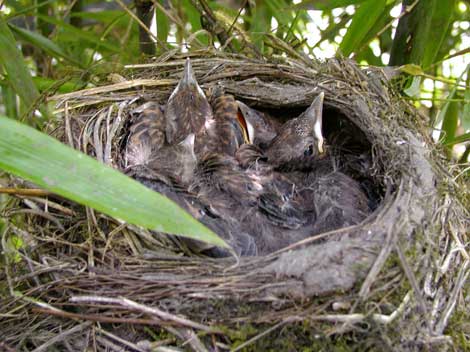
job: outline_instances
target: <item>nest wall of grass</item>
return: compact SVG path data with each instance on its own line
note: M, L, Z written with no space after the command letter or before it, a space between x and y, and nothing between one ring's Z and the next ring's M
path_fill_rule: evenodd
M122 346L151 338L146 327L164 329L177 339L191 339L190 348L198 351L219 341L230 344L237 340L241 323L273 328L307 323L320 334L342 333L368 326L368 330L378 329L387 336L387 343L416 348L425 344L448 344L445 330L468 273L469 257L463 245L469 221L462 194L469 194L448 172L440 154L429 140L422 117L390 89L385 76L379 69L361 69L348 60L331 60L325 63L280 59L276 62L265 62L234 55L197 53L191 59L198 80L205 91L221 84L226 92L258 109L295 112L308 106L320 91L325 92L325 126L340 126L358 137L358 145L372 157L369 178L381 200L372 214L362 224L317 235L265 257L243 258L237 264L233 258L217 259L185 255L184 244L175 238L131 226L59 198L12 198L3 215L8 221L8 232L22 238L25 244L20 259L6 261L0 327L8 343L41 346L67 332L70 345L86 343L92 334L100 346ZM116 168L122 167L122 149L130 110L150 99L165 103L181 74L184 57L161 58L150 64L127 67L121 82L55 97L65 121L52 134L64 142ZM242 339L248 340L261 332L255 330ZM119 331L122 342L109 336ZM197 337L195 333L204 333L205 337ZM12 178L12 184L22 182Z

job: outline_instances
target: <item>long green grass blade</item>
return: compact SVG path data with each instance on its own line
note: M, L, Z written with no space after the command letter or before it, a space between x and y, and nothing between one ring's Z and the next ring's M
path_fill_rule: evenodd
M340 45L339 49L342 55L349 56L354 50L362 47L363 41L364 39L381 15L384 16L383 12L386 4L386 0L369 0L360 5L360 6L354 15L350 26Z
M119 172L98 162L94 159L62 144L58 141L32 128L5 117L0 117L0 168L6 171L28 180L55 193L84 205L89 206L111 216L142 227L161 232L184 236L220 246L226 247L225 242L170 200L138 183Z
M79 89L84 87L85 83L71 80L70 77L66 77L60 80L56 80L43 77L33 77L33 81L40 92L50 92L63 94L68 93L79 90ZM11 116L8 113L7 116Z
M31 108L39 97L39 94L33 82L29 71L24 61L21 53L17 47L14 37L7 25L2 16L0 14L0 64L4 69L8 76L8 80L18 96L21 98L24 105Z
M103 48L115 53L120 52L121 48L118 46L107 41L102 40L100 36L97 34L80 29L73 26L61 20L53 18L48 16L37 15L44 21L55 25L62 30L72 35L77 41L79 40L96 45L97 48Z
M448 142L454 139L457 130L458 122L458 113L459 111L458 107L458 103L454 101L450 101L446 103L446 107L444 113L442 117L443 121L442 125L441 142L444 144L448 144ZM455 95L455 91L453 96L449 96L449 99L454 99Z
M49 39L36 32L31 31L9 24L10 29L22 40L28 42L37 48L42 49L51 56L57 59L64 59L73 64L81 68L85 67L79 62L62 50L62 48L55 43Z
M393 42L389 65L394 66L401 66L410 63L416 64L422 66L426 47L430 42L436 39L430 36L433 14L434 10L440 6L447 6L447 4L443 5L441 0L421 0L417 2L413 0L404 0L403 4L406 8L415 5L410 12L401 17L398 24Z
M442 107L438 115L437 120L438 122L442 121L442 132L440 137L440 141L444 144L449 146L456 143L452 143L450 142L456 140L454 139L457 130L459 118L459 108L458 104L455 100L457 93L458 86L460 82L463 78L465 74L469 75L470 71L470 63L463 72L456 82L454 87L450 92L445 103Z
M257 6L253 8L253 13L250 26L250 33L252 41L257 48L263 53L264 47L264 43L263 39L266 34L270 32L270 24L269 20L271 17L268 7L261 1Z
M168 17L158 8L156 8L156 14L157 34L157 38L160 42L164 43L167 42L167 38L169 33L170 27L170 23ZM160 0L160 3L162 3L162 0Z
M463 108L463 113L461 121L461 124L464 130L470 130L470 76L467 72L466 88L467 87L464 92L464 98L465 102Z
M455 6L455 0L447 0L444 6L440 1L434 4L434 9L431 21L431 25L427 34L422 62L422 66L425 68L429 67L435 60L443 43L444 40L448 34L448 28L451 22Z
M451 139L445 143L446 146L450 146L461 143L470 142L470 131L469 133L463 134Z
M17 97L15 91L8 85L1 85L0 88L1 88L2 98L2 102L5 108L5 112L7 116L11 116L12 118L17 119L18 117Z

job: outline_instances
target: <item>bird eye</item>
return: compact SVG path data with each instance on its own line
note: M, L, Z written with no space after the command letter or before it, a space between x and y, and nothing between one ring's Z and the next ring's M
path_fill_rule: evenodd
M313 154L313 145L309 145L307 149L304 150L304 156L312 156Z

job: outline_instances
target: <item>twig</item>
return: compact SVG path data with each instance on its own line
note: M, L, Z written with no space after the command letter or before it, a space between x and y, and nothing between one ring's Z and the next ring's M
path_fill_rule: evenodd
M65 111L64 109L65 115L65 127L64 125L65 132L67 139L67 141L70 147L74 148L74 144L71 127L70 120L69 103L67 100L65 103Z
M14 349L7 345L3 342L0 341L0 350L4 350L6 352L15 352L15 349ZM0 10L2 4L0 2Z
M207 348L203 344L198 337L192 330L184 328L177 328L167 327L166 330L167 330L171 333L179 338L184 341L182 345L188 344L192 347L194 351L199 352L208 352Z
M152 325L161 326L167 324L159 320L146 319L130 318L123 318L109 317L101 315L93 314L81 314L68 312L59 310L55 310L40 308L33 308L32 311L36 313L40 313L44 314L57 316L65 318L80 320L84 320L103 323L116 323L129 324L148 325Z
M136 310L144 313L154 315L162 319L167 321L171 321L180 325L186 326L201 330L210 333L223 333L218 329L212 328L192 321L163 311L157 308L151 308L133 301L126 298L114 298L95 296L72 296L70 299L71 302L78 303L82 302L91 303L102 303L117 304L122 306L128 309Z
M227 33L230 34L238 19L240 17L243 10L246 6L248 2L248 0L244 0L243 4L241 5L239 10L234 20L228 30Z
M438 322L434 332L438 334L442 334L453 311L455 307L458 297L462 290L463 286L467 281L468 276L470 272L468 269L470 262L469 260L466 260L460 268L456 284L455 285L449 298L446 306L439 322Z
M140 352L146 352L147 350L141 348L135 344L121 338L101 328L96 328L96 330L97 332L109 337L110 338L128 347Z
M411 285L413 289L415 298L416 298L419 308L426 319L424 319L425 323L431 332L431 327L429 323L429 313L421 291L419 287L416 279L414 274L412 270L408 264L406 257L401 247L399 242L395 242L395 249L398 255L399 260L407 278Z
M134 14L134 12L129 9L121 0L116 0L116 1L122 9L126 12L138 23L139 27L143 29L152 39L164 49L166 49L166 48L142 21L138 17L138 16Z
M277 329L286 323L288 322L286 321L282 321L277 324L267 329L261 333L246 341L234 349L231 350L231 352L236 352L241 350L242 349L255 342L264 336L268 335L268 334Z
M53 193L49 191L41 189L35 189L13 188L2 188L4 187L0 188L0 194L6 194L22 196L44 197L52 195Z
M400 230L393 226L388 229L386 237L384 240L384 244L381 250L362 285L358 295L363 301L369 293L370 288L378 275L390 254L393 247L393 244L396 239L396 234L394 234ZM403 187L403 182L401 182L399 194L395 197L398 199L401 195Z
M227 44L231 51L234 51L234 47L229 41L229 34L225 30L219 23L216 17L208 5L205 0L190 0L193 6L199 11L201 15L207 22L207 30L212 33L219 38L222 46Z
M60 342L66 339L67 336L74 334L83 330L89 327L92 323L90 322L85 322L78 325L55 336L43 344L32 351L30 352L41 352L46 350L50 350L48 348L53 345L57 342Z
M62 100L67 100L75 98L81 98L92 95L96 95L106 93L138 87L152 87L169 86L173 85L177 82L172 79L163 79L159 80L153 79L136 79L100 87L90 88L74 92L57 95L48 98L49 101Z

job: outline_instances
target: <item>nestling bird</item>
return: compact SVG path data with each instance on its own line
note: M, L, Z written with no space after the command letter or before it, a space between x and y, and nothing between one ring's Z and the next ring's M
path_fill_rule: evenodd
M263 113L259 112L240 101L237 101L238 107L240 111L246 127L248 138L250 143L261 148L265 148L276 136L276 127L273 122L265 117Z
M165 120L162 106L154 102L148 102L138 107L130 113L134 116L131 123L127 140L125 154L125 166L128 167L146 164L152 154L159 150L165 143Z
M239 147L246 142L248 142L248 136L244 124L243 116L242 116L237 102L233 96L219 92L213 94L212 101L214 120L214 135L207 141L212 145L207 148L212 152L233 156Z
M323 147L322 124L322 114L324 93L322 91L314 100L308 109L298 117L288 121L283 124L277 136L270 143L265 152L268 162L277 168L281 168L285 170L292 169L308 169L311 162L315 160L324 152Z
M127 173L135 177L158 180L163 182L168 185L178 188L186 186L192 181L195 167L197 162L194 150L194 144L195 136L191 133L184 140L173 146L163 146L149 155L145 163L131 167Z
M170 145L180 142L190 134L194 132L195 138L195 145L196 153L200 148L200 136L210 131L213 120L213 116L212 109L203 91L196 80L189 58L186 61L182 77L177 86L170 96L165 111L165 126L166 140Z

